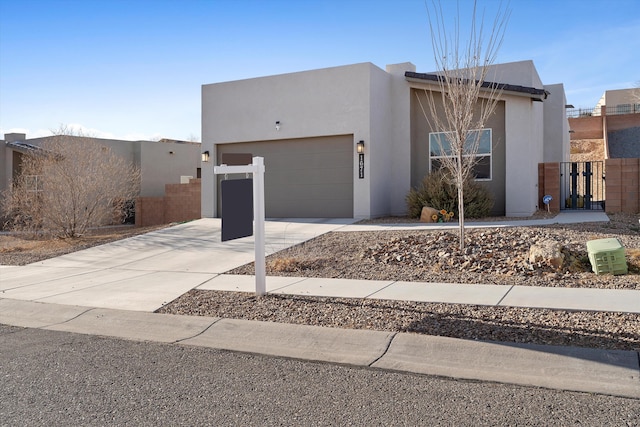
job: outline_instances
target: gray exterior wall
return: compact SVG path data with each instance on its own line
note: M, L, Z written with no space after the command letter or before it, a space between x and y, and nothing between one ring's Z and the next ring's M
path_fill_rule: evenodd
M412 118L411 127L412 131L411 152L411 187L418 187L424 178L429 172L429 133L444 131L444 129L434 129L429 123L420 105L422 103L428 114L427 95L423 89L415 88L411 97L412 111ZM499 102L493 115L484 127L492 129L492 180L481 181L484 186L488 188L494 196L494 206L491 215L504 215L505 213L506 148L507 142L505 132L505 102ZM442 104L436 93L435 97L437 106Z
M160 142L136 141L134 153L139 159L141 171L141 196L158 197L163 196L165 192L165 184L180 184L180 176L190 176L196 179L201 160L201 144L186 142Z
M180 183L180 176L197 176L197 171L200 166L201 151L199 143L179 142L129 141L110 139L91 138L96 142L109 148L116 154L129 161L141 169L141 196L154 197L164 195L164 184L175 184ZM0 158L3 166L0 181L0 191L8 187L19 165L19 160L22 154L15 151L4 144L0 150ZM24 134L5 134L6 142L23 141L36 146L40 146L48 141L58 138L57 136L26 139ZM70 142L74 141L72 136Z

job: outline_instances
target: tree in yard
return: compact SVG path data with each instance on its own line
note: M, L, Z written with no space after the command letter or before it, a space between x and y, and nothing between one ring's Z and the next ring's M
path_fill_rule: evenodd
M486 123L494 112L501 96L501 90L494 77L489 82L487 78L502 42L510 12L499 7L487 38L485 39L484 16L477 20L477 4L473 4L468 40L463 41L459 10L452 29L447 28L441 4L433 2L431 7L427 6L431 40L436 68L437 77L431 87L425 90L426 99L424 103L418 97L423 113L435 135L436 147L440 155L440 167L446 171L457 187L460 250L464 249L465 242L464 215L464 182L473 177L482 133L477 131L484 129Z
M93 227L122 222L135 197L139 194L140 180L140 169L118 155L109 148L82 134L70 135L63 126L58 133L29 154L24 154L18 176L14 181L3 207L4 212L10 219L9 227L66 238L72 238L82 236L89 227Z

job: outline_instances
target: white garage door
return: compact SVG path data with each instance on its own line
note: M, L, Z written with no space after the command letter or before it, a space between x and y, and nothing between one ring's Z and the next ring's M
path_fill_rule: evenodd
M222 153L250 153L254 156L264 157L265 167L265 213L267 218L276 218L297 217L301 218L318 217L334 217L349 218L353 217L353 164L354 148L352 135L258 142L223 144L217 145L217 158L220 159ZM218 190L218 206L220 206L220 194ZM224 178L219 176L218 181Z

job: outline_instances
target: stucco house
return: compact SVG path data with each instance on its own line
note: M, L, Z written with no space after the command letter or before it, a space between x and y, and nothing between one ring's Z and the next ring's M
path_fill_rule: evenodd
M187 177L200 178L201 162L201 154L200 143L170 140L152 141L131 141L110 139L90 138L96 142L110 148L118 155L128 160L141 169L140 197L161 197L165 195L165 184L178 184L189 181ZM10 186L13 179L19 171L22 158L48 141L60 137L55 136L27 139L26 134L20 133L4 134L4 140L0 140L0 195ZM64 136L65 140L77 138L72 136Z
M335 217L366 218L406 214L405 197L410 188L419 184L435 160L429 149L430 134L437 130L430 128L418 101L429 88L437 89L433 74L418 73L412 63L388 65L384 71L370 62L351 65L242 80L202 85L202 150L210 153L210 160L202 167L202 217L214 217L220 215L219 182L223 177L214 177L213 170L223 153L251 153L265 158L265 201L267 217ZM543 85L531 60L494 65L488 75L495 77L502 90L497 110L483 131L482 173L478 177L495 195L494 215L529 216L538 209L538 163L564 161L569 159L569 131L565 110L566 102L563 84Z

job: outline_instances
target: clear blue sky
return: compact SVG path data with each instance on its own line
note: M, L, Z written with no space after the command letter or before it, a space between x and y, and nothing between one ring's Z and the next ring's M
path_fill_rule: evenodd
M430 45L425 0L96 0L0 0L0 133L26 132L28 138L46 135L61 124L80 126L96 136L129 139L175 138L180 140L201 137L200 90L204 84L371 61L383 70L386 64L412 61L420 72L435 71ZM568 102L578 107L593 107L605 90L634 87L640 79L640 0L510 0L511 16L496 63L532 59L544 84L564 83ZM500 3L496 0L479 0L478 5L491 18ZM456 1L442 0L445 16L455 17ZM470 0L460 0L461 9L469 9Z

